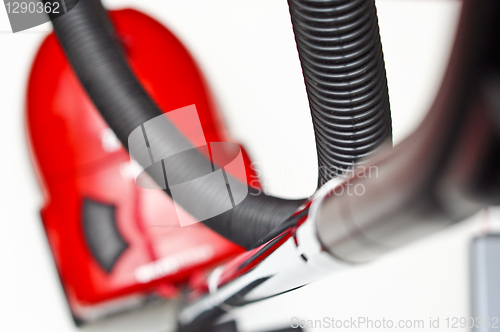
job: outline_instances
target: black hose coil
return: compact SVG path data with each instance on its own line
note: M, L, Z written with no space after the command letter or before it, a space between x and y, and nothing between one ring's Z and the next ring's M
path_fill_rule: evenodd
M342 173L361 158L368 158L385 140L392 140L392 127L386 74L374 0L288 0L297 46L302 67L315 131L319 171L318 186L322 185L333 177Z
M390 135L390 119L384 70L374 8L370 14L363 13L370 7L355 6L345 1L343 6L335 6L334 10L323 5L333 2L302 1L316 6L306 7L297 1L290 1L292 15L311 105L317 138L320 164L326 165L339 164L343 166L363 155L369 155L382 139ZM129 134L136 128L159 115L163 114L139 83L128 65L100 0L72 0L74 9L53 21L54 30L77 76L98 110L126 148ZM248 248L292 215L305 200L287 200L273 197L249 188L250 193L239 205L219 215L203 221L205 225L234 242ZM179 142L186 140L174 126L171 130L154 133L158 144L167 149ZM337 21L346 23L332 30L321 26L332 20L327 13L335 13ZM195 164L181 164L173 171L180 173L195 171ZM374 22L376 35L372 33L373 27L366 27L365 21L348 19L353 15L367 18ZM213 196L213 188L205 186L197 189L205 197ZM357 152L356 158L349 154L353 149ZM318 182L323 183L327 179L322 177ZM350 51L340 53L340 49ZM206 158L199 153L199 158Z
M107 123L122 143L128 149L128 138L131 132L149 120L163 114L138 81L128 65L121 47L106 13L99 0L81 0L71 11L52 21L55 32L75 72L90 98ZM248 188L249 193L243 201L235 207L223 213L201 222L228 239L244 247L249 248L260 239L292 215L305 200L288 200L270 196L252 188ZM149 141L156 140L155 145L167 150L181 142L185 142L186 138L173 126L168 130L148 132ZM190 162L178 165L172 171L176 178L184 178L184 174L200 174L198 169L203 163ZM196 191L208 201L214 197L214 189L206 186L200 186ZM205 161L207 159L200 152L197 157Z

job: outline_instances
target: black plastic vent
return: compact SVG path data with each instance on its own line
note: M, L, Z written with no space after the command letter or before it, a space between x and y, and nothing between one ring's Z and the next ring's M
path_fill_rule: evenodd
M115 215L116 210L115 206L97 202L86 197L83 202L83 224L85 239L94 257L102 268L107 272L110 273L119 258L123 253L127 249L128 245L122 237L117 227Z

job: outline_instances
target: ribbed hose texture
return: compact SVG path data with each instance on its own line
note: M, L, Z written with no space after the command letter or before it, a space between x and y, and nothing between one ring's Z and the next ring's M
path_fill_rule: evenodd
M315 132L319 171L318 186L322 185L332 178L344 172L362 158L366 161L383 142L392 139L392 127L386 74L374 0L288 0L297 46L304 76Z
M127 64L121 48L112 30L112 26L99 0L80 0L72 10L53 21L54 30L75 72L87 93L105 120L125 147L128 147L128 136L133 130L149 120L163 114L142 87ZM305 200L286 200L266 195L249 187L249 195L238 205L229 211L202 222L207 226L228 239L244 247L249 248L260 239L285 220L302 204ZM158 139L154 146L161 144L166 151L174 144L187 140L173 125L171 130L153 133ZM181 173L193 171L197 164L193 163L188 165L180 165L175 170L177 178L185 178ZM208 199L213 196L213 190L207 186L198 188L198 194ZM199 158L205 158L200 154Z

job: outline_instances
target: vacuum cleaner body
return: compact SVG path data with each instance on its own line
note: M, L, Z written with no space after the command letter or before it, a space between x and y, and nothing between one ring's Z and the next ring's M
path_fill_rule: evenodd
M44 197L41 217L60 278L75 321L79 323L142 304L152 297L176 297L180 286L194 279L208 268L240 253L242 249L194 220L191 226L181 227L179 213L184 213L182 220L193 218L175 207L173 201L159 189L145 189L135 184L130 157L93 105L71 68L54 34L50 34L41 45L33 64L28 85L26 125L31 156ZM135 74L149 94L165 113L194 104L207 142L231 142L203 76L193 58L179 40L161 24L141 13L129 9L109 12L122 47ZM242 148L247 184L258 185L248 157ZM190 140L189 124L178 123L178 128Z

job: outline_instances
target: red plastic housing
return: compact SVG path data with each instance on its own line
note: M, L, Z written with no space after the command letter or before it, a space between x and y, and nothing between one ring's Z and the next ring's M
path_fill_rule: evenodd
M114 140L114 136L91 102L75 76L54 34L50 34L42 44L36 56L29 80L27 96L27 129L32 160L44 195L44 205L41 212L44 227L67 298L76 320L90 320L107 313L140 303L150 295L175 296L177 287L204 270L243 251L243 249L229 242L199 223L188 227L180 227L172 200L160 190L142 189L136 185L127 168L130 160L124 148ZM132 69L147 91L165 113L195 103L206 139L212 142L230 141L202 74L190 54L176 37L159 23L134 9L109 12L118 36L122 43ZM117 230L128 246L109 272L103 269L92 255L83 231L82 220L82 203L86 198L114 206ZM161 271L147 280L138 278L137 271L144 266ZM250 177L255 181L248 158L243 150L248 184Z

